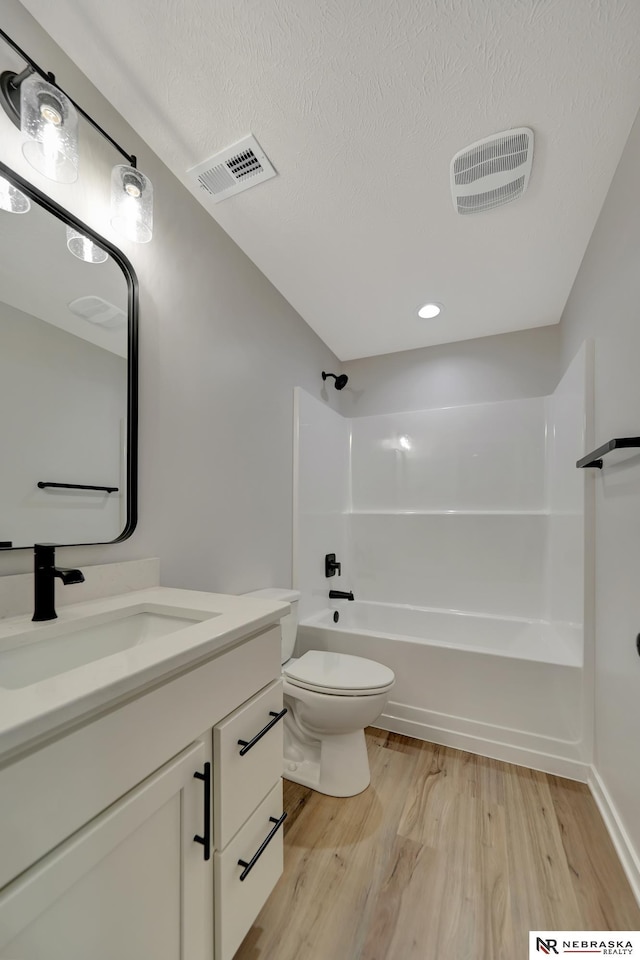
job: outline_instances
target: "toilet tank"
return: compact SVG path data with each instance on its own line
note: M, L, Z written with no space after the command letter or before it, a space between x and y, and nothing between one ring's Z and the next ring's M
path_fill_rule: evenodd
M282 649L281 664L287 662L293 655L297 633L298 619L298 602L301 595L299 591L283 588L275 588L271 587L249 592L244 595L290 603L292 611L281 619L282 642Z

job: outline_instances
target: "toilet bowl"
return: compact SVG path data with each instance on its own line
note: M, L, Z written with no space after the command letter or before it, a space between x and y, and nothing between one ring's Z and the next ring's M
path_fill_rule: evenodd
M275 588L266 588L246 595L274 599L290 603L292 612L281 620L282 636L282 669L284 704L288 711L284 718L284 755L283 774L285 778L331 796L346 797L362 792L371 780L364 731L383 711L395 681L393 671L381 664L364 658L324 651L309 651L298 658L292 657L297 633L299 592Z

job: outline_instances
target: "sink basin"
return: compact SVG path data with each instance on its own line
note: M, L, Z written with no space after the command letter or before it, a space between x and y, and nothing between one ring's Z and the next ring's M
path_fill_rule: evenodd
M55 624L48 628L47 636L22 643L18 646L0 651L0 688L19 689L160 638L198 622L214 618L217 614L188 611L168 612L148 605L144 608L117 611L105 621L105 616L97 618L100 622L87 625L86 621L73 624Z

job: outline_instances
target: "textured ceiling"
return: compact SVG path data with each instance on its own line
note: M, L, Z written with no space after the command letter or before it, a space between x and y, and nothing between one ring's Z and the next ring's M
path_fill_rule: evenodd
M207 0L23 0L24 4L184 183L187 169L252 131L280 174L276 178L209 208L214 217L342 360L558 322L640 101L640 3L630 0ZM473 217L458 217L449 198L448 167L451 156L466 144L498 131L521 125L532 126L536 137L533 172L527 195L511 205ZM432 298L446 305L441 319L419 321L416 308Z

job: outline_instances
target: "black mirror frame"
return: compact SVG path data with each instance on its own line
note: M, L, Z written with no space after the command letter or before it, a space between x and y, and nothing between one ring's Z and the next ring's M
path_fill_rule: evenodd
M126 523L120 535L113 540L107 541L66 544L55 544L61 546L80 546L103 545L124 541L132 535L136 527L138 518L138 290L138 280L132 265L125 255L115 246L0 161L0 175L6 179L31 199L63 222L89 237L97 244L105 249L122 270L128 286L128 345L127 368L127 412ZM18 547L3 548L2 552L10 550L33 549L33 545Z

